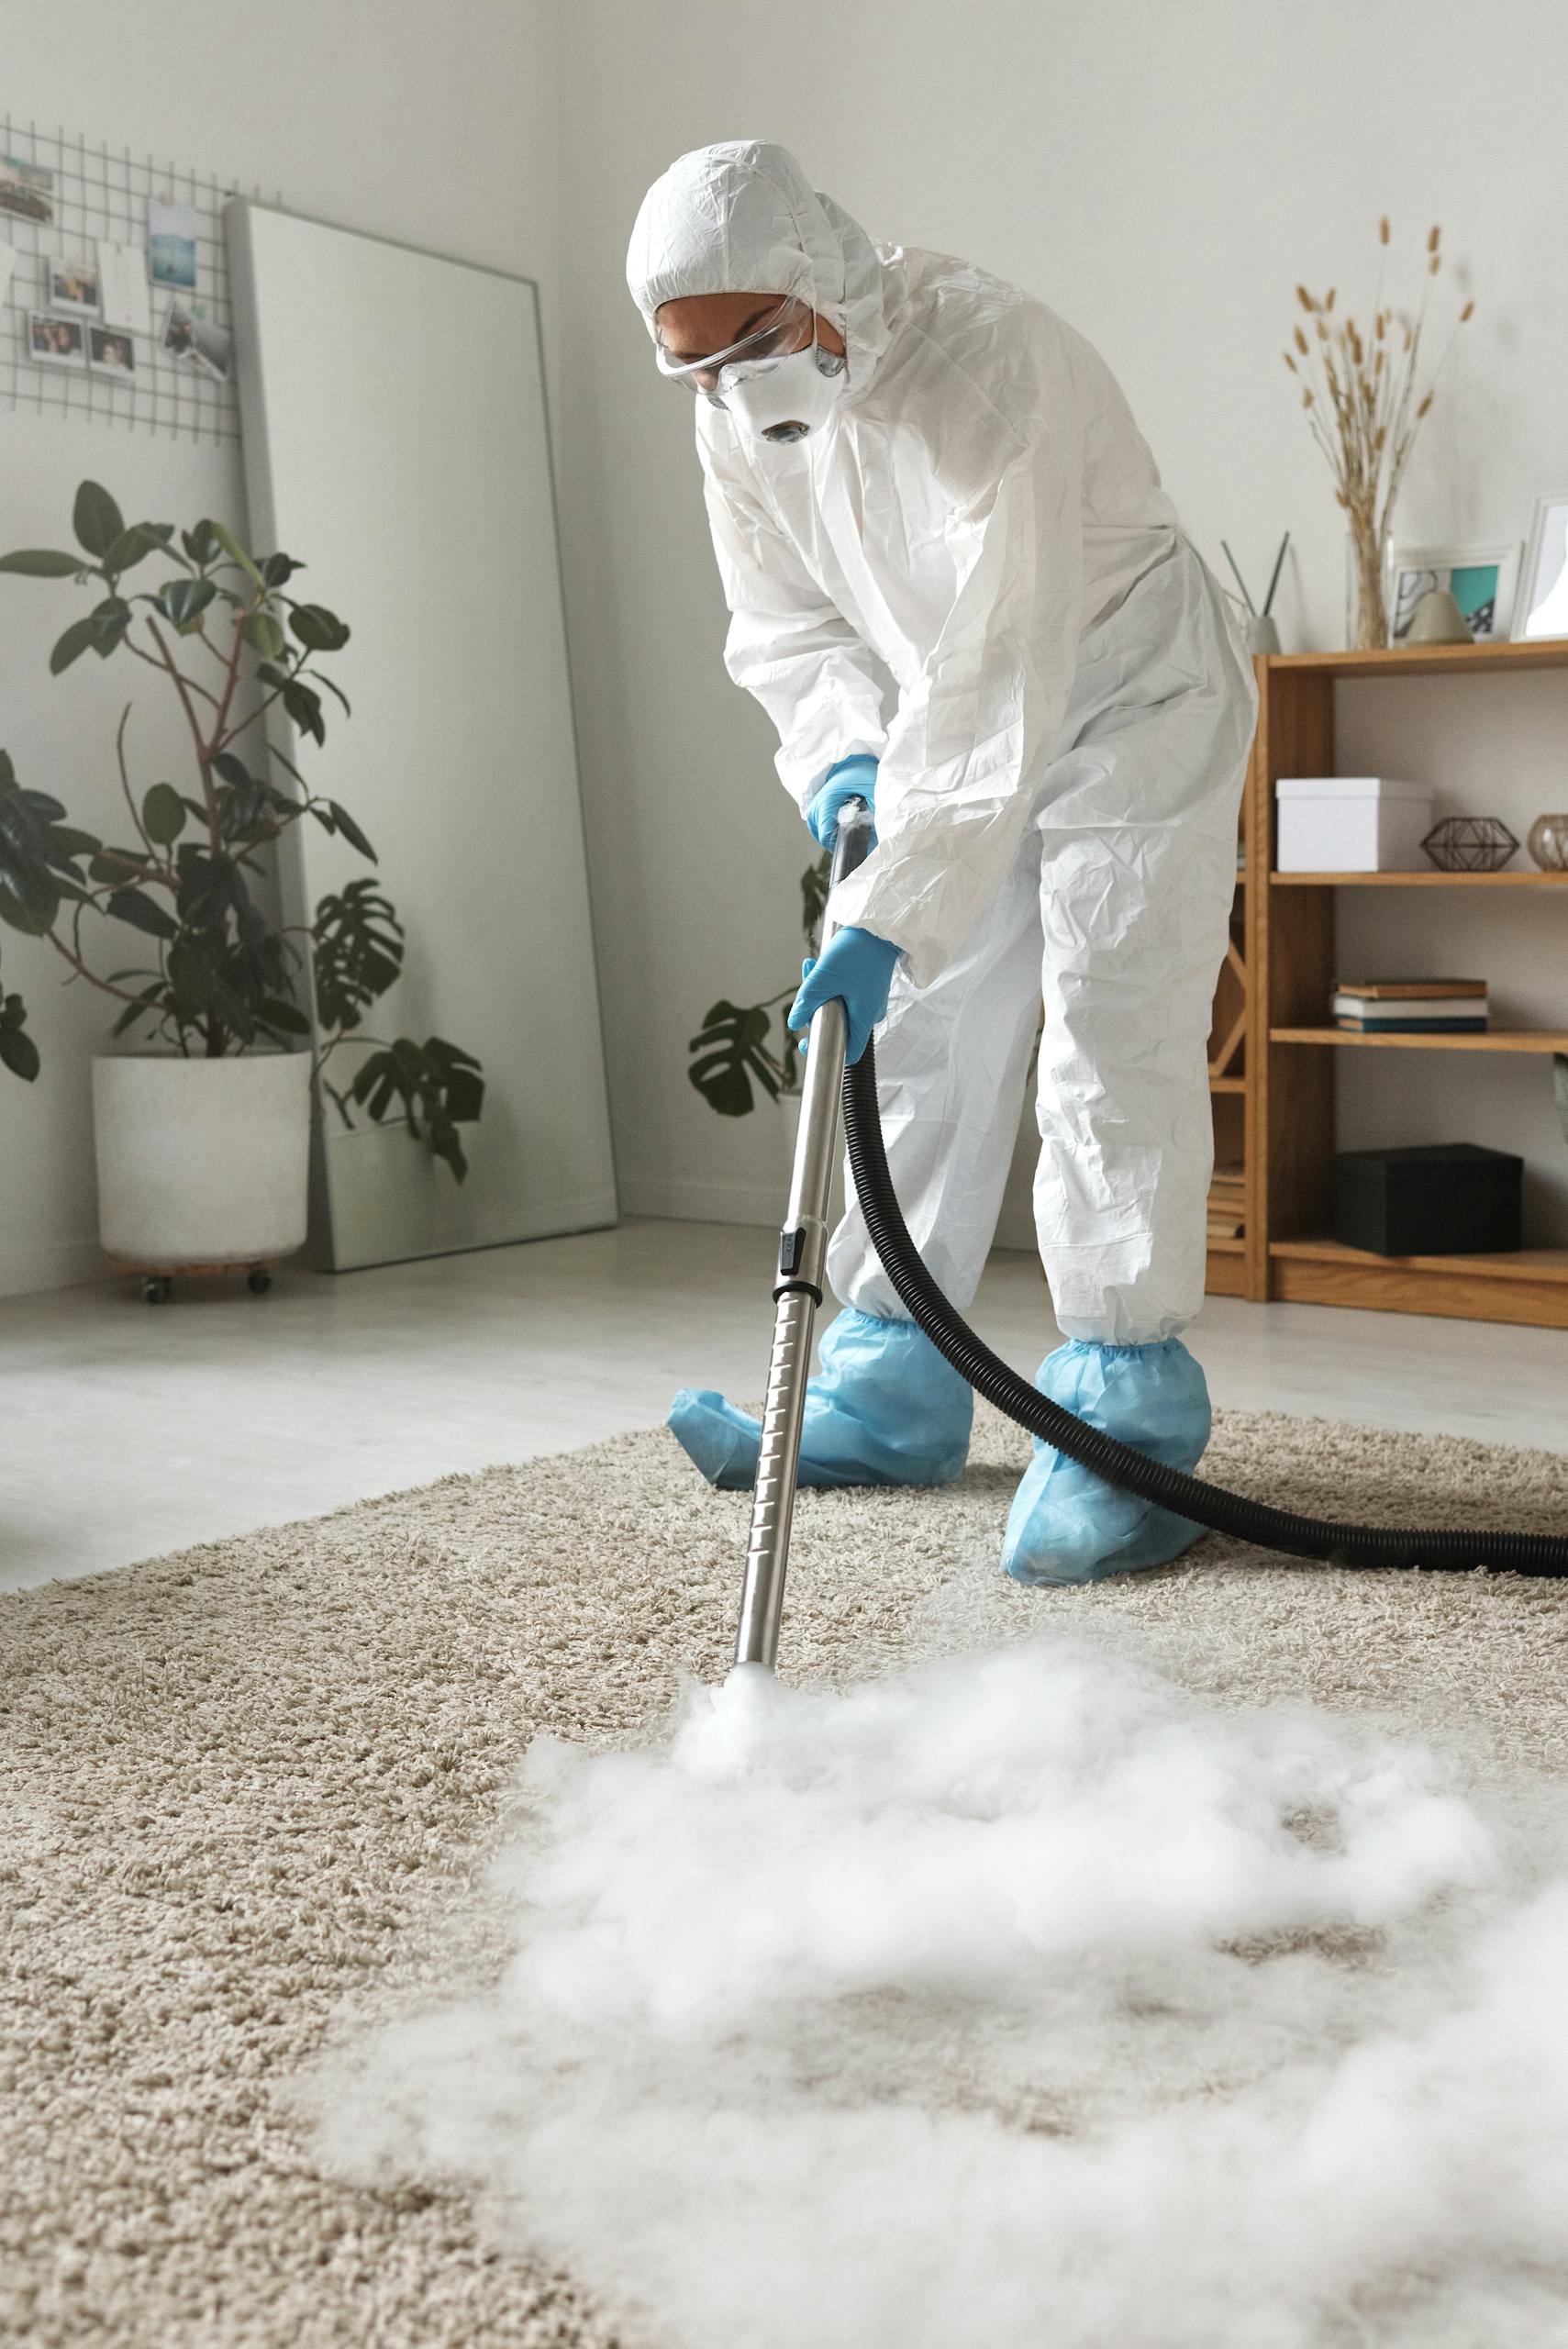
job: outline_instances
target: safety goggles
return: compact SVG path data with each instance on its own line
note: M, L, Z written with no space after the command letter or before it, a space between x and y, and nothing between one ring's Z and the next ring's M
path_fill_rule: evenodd
M655 343L658 369L670 380L685 383L712 399L721 396L723 379L731 368L743 369L748 375L759 373L808 345L815 334L815 315L810 306L799 297L785 296L764 319L731 346L681 364L670 358L661 335ZM739 375L728 378L732 382L743 379Z

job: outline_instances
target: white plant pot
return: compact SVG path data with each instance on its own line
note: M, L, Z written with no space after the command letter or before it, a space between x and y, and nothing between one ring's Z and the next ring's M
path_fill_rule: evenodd
M273 1263L300 1248L306 1235L311 1054L266 1052L211 1060L174 1056L105 1055L94 1059L93 1084L101 1244L108 1254L127 1263L151 1267Z

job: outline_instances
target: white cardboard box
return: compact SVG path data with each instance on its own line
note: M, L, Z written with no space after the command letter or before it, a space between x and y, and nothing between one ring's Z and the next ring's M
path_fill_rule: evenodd
M1429 785L1404 780L1372 776L1287 777L1277 781L1278 817L1276 869L1283 872L1418 871L1430 868L1420 843L1432 826L1433 790Z

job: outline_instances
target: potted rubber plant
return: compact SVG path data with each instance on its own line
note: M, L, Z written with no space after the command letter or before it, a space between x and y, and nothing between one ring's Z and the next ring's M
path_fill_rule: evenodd
M368 874L319 899L309 924L284 925L268 911L268 857L292 825L314 821L374 864L373 846L344 806L314 791L295 760L262 734L269 711L281 707L299 744L325 742L329 696L347 716L348 700L323 664L349 642L349 626L329 609L289 592L302 563L283 553L256 557L220 522L128 524L102 485L83 482L73 502L74 551L24 550L0 556L0 573L87 587L95 599L54 643L49 666L59 676L87 654L138 662L178 702L190 751L183 782L133 780L128 736L135 703L125 705L113 750L127 815L122 841L108 841L72 823L60 797L20 778L0 751L0 924L40 942L117 1007L109 1052L94 1060L93 1090L102 1242L109 1256L145 1272L150 1297L169 1293L161 1270L205 1264L255 1267L251 1285L305 1241L311 1091L347 1125L401 1118L461 1183L467 1171L460 1128L480 1117L484 1086L477 1060L443 1038L373 1037L363 1022L401 970L404 936L393 905ZM30 1082L40 1067L23 998L0 979L0 1068ZM333 1063L351 1046L356 1065L335 1084ZM302 999L313 983L317 1042Z

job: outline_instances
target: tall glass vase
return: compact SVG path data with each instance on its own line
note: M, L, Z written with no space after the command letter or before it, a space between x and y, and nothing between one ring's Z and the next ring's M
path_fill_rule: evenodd
M1389 643L1389 630L1385 592L1386 538L1371 517L1351 514L1347 565L1347 643L1351 650L1384 650Z

